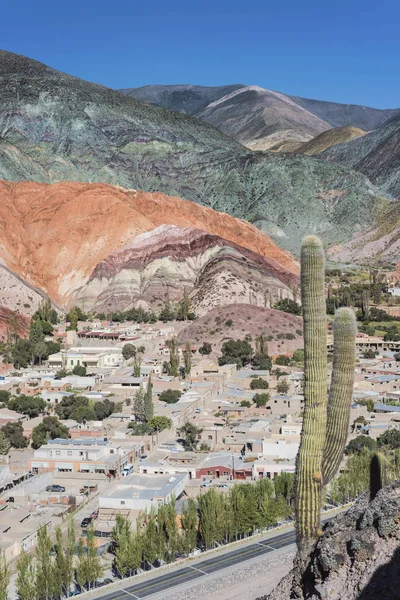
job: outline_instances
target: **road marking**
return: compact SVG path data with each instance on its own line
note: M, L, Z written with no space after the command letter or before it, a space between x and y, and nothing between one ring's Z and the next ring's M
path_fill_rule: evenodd
M276 550L277 549L267 544L260 543L262 544L259 544L266 548L268 548L272 550Z
M191 566L189 566L189 568L199 572L203 574L203 575L207 575L209 574L204 571L195 567Z
M123 589L120 591L122 591L127 594L128 594L134 598L138 600L140 600L139 596L136 595L128 591L128 590Z

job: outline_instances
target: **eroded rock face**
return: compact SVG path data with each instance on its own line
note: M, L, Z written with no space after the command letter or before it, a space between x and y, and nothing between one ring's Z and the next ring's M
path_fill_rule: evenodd
M307 567L302 572L295 566L291 573L284 578L273 593L261 600L287 600L294 598L313 600L398 600L400 596L400 480L381 490L370 504L368 493L364 494L356 504L345 513L337 517L324 528L324 534L314 547Z
M271 305L281 297L293 297L293 291L298 285L298 277L282 268L277 262L206 231L194 228L182 228L171 225L164 225L138 236L132 243L107 257L96 266L88 282L75 299L86 310L106 311L127 308L138 302L147 307L161 305L167 291L171 300L180 301L184 290L192 295L192 305L198 314L203 314L215 306L234 302L258 304L262 306Z
M14 312L10 310L3 306L0 306L0 341L6 341L9 334L13 334L17 333L21 337L27 337L29 332L29 319L25 316Z
M0 257L12 272L46 293L59 305L66 308L79 298L89 303L84 308L103 306L110 301L123 308L141 295L146 300L159 296L166 283L183 295L183 285L188 284L191 290L204 275L208 262L219 253L221 263L234 265L235 272L248 272L247 263L265 280L264 286L285 288L288 296L290 287L298 284L298 264L289 253L281 250L267 235L248 223L191 202L157 193L153 194L106 185L65 182L51 185L27 182L14 183L2 181L0 185ZM5 302L0 293L0 304ZM157 229L165 225L174 227Z

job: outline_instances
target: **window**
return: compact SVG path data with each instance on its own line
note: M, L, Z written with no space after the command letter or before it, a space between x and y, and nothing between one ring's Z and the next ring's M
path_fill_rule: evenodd
M121 505L125 505L125 501L121 501Z
M114 454L114 449L110 449L110 454Z
M71 361L71 366L75 365L74 364L74 362L72 359Z
M212 440L213 438L213 436L212 435L208 435L208 440Z
M72 451L69 451L67 452L68 456L72 456Z

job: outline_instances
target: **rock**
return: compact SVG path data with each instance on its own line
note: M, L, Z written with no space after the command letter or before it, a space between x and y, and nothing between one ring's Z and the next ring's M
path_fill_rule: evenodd
M399 600L400 593L400 480L382 489L370 504L369 494L365 493L353 507L330 522L324 528L324 534L316 543L305 566L300 570L298 560L290 574L285 577L271 594L258 600L287 600L294 598L306 600Z

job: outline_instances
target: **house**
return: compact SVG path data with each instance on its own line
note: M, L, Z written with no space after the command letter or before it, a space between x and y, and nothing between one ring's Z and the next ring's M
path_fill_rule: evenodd
M295 458L284 460L276 458L268 457L262 457L254 461L253 470L253 479L261 479L265 477L272 479L283 472L290 473L295 473L296 464Z
M164 503L170 502L173 498L177 499L183 494L185 482L187 481L188 475L184 473L172 475L159 475L137 474L135 473L122 478L110 489L100 495L99 500L99 506L101 510L104 509L142 511L148 511L152 508Z
M48 361L49 367L61 369L61 368L72 369L76 366L83 366L89 369L103 369L117 366L123 363L122 348L115 346L107 347L72 347L68 350L59 352L49 356Z
M203 478L211 476L213 478L228 477L232 479L245 479L248 477L252 478L252 464L243 462L242 456L237 454L222 452L215 452L209 454L199 466L196 470L196 478Z
M10 422L13 423L20 421L27 420L25 419L29 418L24 415L13 410L11 410L7 408L0 408L0 426L2 426Z
M114 476L118 475L126 464L134 462L135 450L133 443L130 447L125 448L119 444L110 441L106 438L81 437L76 439L59 439L51 440L46 444L35 450L33 458L29 459L29 469L35 473L49 471L91 473L100 473L109 474Z

